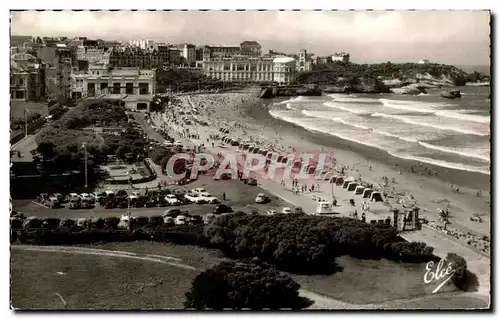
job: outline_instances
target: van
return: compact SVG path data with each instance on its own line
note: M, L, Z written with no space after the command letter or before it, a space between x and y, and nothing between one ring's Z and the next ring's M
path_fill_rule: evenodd
M332 214L333 212L333 208L332 204L328 202L322 201L323 202L318 202L317 205L316 213L319 214Z

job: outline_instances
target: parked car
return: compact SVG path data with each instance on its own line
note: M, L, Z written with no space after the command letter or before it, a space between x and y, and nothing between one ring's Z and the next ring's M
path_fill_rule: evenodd
M185 195L184 194L184 198L188 200L189 202L199 204L203 204L207 202L205 198L201 197L199 194L195 193L189 193Z
M69 209L80 209L81 207L81 200L78 196L77 198L74 198L69 201Z
M269 201L269 197L265 194L263 193L259 193L255 199L255 202L258 203L263 204L268 202Z
M164 216L163 219L164 224L169 225L174 225L175 223L175 218L171 216Z
M181 202L180 202L174 194L169 194L164 197L164 199L168 205L177 206L175 205L180 205Z
M85 209L86 208L90 208L92 207L92 203L90 199L91 198L86 198L88 199L81 199L81 208Z
M207 202L211 204L215 204L219 202L219 200L211 194L207 192L202 192L204 193L200 193L200 196L206 199Z
M281 213L284 214L290 214L292 213L292 209L289 207L285 207L283 208Z
M181 214L181 210L179 209L172 209L165 211L163 215L164 217L167 216L174 217L174 218Z
M266 214L270 216L275 215L277 213L276 210L269 210L265 212L267 213Z
M224 204L221 204L216 206L213 212L213 214L222 214L234 212L233 211L231 207Z
M118 224L118 228L127 229L130 227L130 223L132 218L127 215L121 215L120 222Z
M207 191L203 188L195 188L191 190L192 193L196 193L199 194L204 193Z
M175 220L175 224L178 225L182 225L186 224L186 221L187 217L183 215L178 215Z
M71 193L67 196L67 200L70 201L76 200L80 200L82 198L76 193Z
M250 179L246 179L245 182L247 185L256 186L258 185L257 180L254 178L248 178Z
M94 200L97 202L101 203L101 199L107 198L108 196L106 192L95 192L90 195L94 198Z
M51 196L57 198L58 201L61 202L65 199L64 198L62 194L60 193L55 193Z

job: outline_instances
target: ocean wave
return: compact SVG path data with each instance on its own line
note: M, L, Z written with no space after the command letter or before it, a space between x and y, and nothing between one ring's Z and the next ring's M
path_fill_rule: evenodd
M480 136L487 136L490 134L483 133L473 130L466 129L459 127L450 126L433 124L429 123L412 120L404 116L400 115L396 115L381 113L374 113L370 116L377 117L382 117L392 119L396 119L406 123L416 125L434 128L438 130L447 130L457 132L463 134L468 134Z
M479 154L475 154L471 152L460 151L453 148L451 148L443 146L439 146L435 145L425 142L418 142L420 145L429 149L437 150L443 152L455 154L465 157L473 158L482 160L487 162L490 163L490 156L481 155Z
M436 112L434 113L438 116L440 116L445 117L462 120L475 122L484 123L490 123L490 118L485 116L475 115L463 113L462 112L468 110L462 110L454 111L448 110L445 110Z
M355 114L370 114L373 112L365 112L353 109L346 106L344 106L334 103L330 102L326 102L322 104L328 107L342 110Z
M296 110L296 108L295 108L290 105L290 103L287 103L286 106L287 109L292 110Z
M359 97L356 95L350 95L330 94L326 95L330 97L335 100L334 101L338 102L349 103L379 103L378 99L372 98L363 98Z
M406 101L399 101L384 99L379 99L380 103L385 107L395 109L413 112L428 113L432 113L440 117L444 117L468 121L483 123L490 123L490 118L485 116L472 115L465 113L470 110L442 110L439 108L449 106L451 105L443 102L437 103L432 103L434 107L427 103L420 102Z
M479 169L475 167L468 165L463 164L444 161L423 157L408 155L403 155L389 151L388 153L393 156L404 159L417 161L438 166L459 170L475 172L487 175L490 175L490 171L488 170Z
M401 154L393 150L382 147L374 143L367 142L366 140L354 138L337 132L327 131L310 124L305 123L298 118L290 117L276 111L268 111L272 117L297 125L311 132L326 134L338 137L338 138L378 149L386 152L395 157L422 162L434 165L453 169L476 172L484 174L490 175L490 172L483 169L464 164L450 162L423 157ZM465 156L484 160L486 157L476 154L472 155L464 152L457 151L453 149L438 147L425 142L420 142L416 140L395 135L387 132L376 130L371 130L376 133L396 138L405 140L409 142L416 142L423 147L447 153L454 153ZM340 122L345 121L339 118L335 118ZM370 130L372 129L361 126L364 128Z

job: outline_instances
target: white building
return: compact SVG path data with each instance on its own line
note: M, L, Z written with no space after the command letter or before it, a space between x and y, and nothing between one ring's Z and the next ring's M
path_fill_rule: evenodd
M295 58L285 57L272 58L241 56L236 56L232 57L215 59L203 62L203 71L205 75L222 81L235 82L277 82L281 84L289 84L295 82L296 62Z
M152 99L155 92L155 70L143 70L134 67L126 68L110 68L105 64L93 64L89 66L89 71L73 73L71 77L71 92L72 98L77 99L87 97L104 97L115 98L123 100L127 108L135 110L149 110Z
M273 63L272 59L267 58L255 58L244 56L236 56L224 58L214 59L203 62L203 71L208 76L219 80L233 82L269 82L273 81Z
M296 64L296 59L289 57L278 57L273 60L273 81L282 84L289 84L295 82Z
M142 39L140 40L130 40L129 43L130 46L134 46L138 47L142 49L153 48L155 43L154 40Z
M105 64L109 64L110 53L108 49L91 47L79 46L77 49L77 59L80 60L87 61L90 63Z
M431 62L429 60L425 59L421 60L417 63L420 64L428 64Z

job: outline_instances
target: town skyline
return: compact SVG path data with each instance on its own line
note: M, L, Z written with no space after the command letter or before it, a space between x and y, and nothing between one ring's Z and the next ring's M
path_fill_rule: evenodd
M237 44L245 40L254 40L260 43L265 51L270 49L287 52L297 52L302 48L319 56L341 51L350 52L352 61L358 63L397 62L415 62L421 59L428 59L434 62L458 65L490 65L490 15L489 11L343 11L326 12L260 11L242 12L165 11L153 12L146 11L110 12L46 12L27 11L23 12L11 12L11 35L86 37L97 39L127 41L137 39L149 39L160 42L174 43L213 44Z

